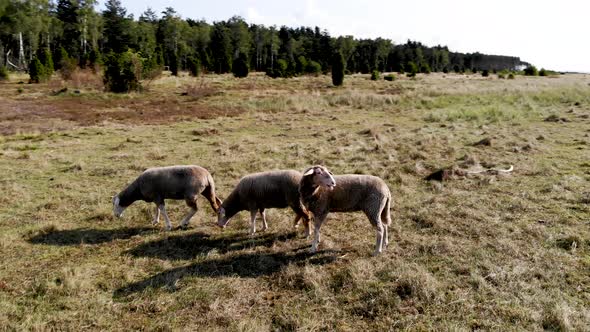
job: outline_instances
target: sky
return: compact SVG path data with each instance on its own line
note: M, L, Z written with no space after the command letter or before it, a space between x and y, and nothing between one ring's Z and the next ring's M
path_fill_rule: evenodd
M453 51L516 56L540 68L564 71L590 72L590 0L411 0L340 0L294 0L288 1L274 0L142 0L121 0L124 7L137 18L148 6L158 13L167 7L173 7L183 18L203 19L209 22L226 20L235 15L241 16L249 23L295 27L306 26L311 27L318 26L329 31L330 36L351 35L357 38L387 38L399 45L410 39L431 46L446 45Z

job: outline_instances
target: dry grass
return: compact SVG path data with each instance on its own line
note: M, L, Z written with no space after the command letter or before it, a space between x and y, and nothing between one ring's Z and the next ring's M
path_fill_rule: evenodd
M343 88L331 88L329 76L273 80L256 73L244 80L225 76L205 76L204 83L194 78L165 76L152 82L147 93L121 96L83 90L80 95L51 96L52 85L18 85L18 77L0 85L2 132L0 139L0 251L0 325L9 330L125 330L348 330L587 330L590 323L590 230L590 165L588 161L590 98L587 75L507 80L456 75L432 75L375 82L363 76L348 77ZM189 229L164 232L161 225L152 228L153 206L139 202L129 208L123 221L111 217L110 197L147 167L174 164L200 164L214 173L220 197L225 197L242 175L266 169L302 168L323 162L336 173L367 173L382 176L390 186L394 196L392 245L382 257L370 258L375 234L363 214L330 214L318 255L308 255L309 241L292 229L292 211L268 210L269 231L248 237L246 213L236 216L225 231L217 229L211 209L203 199ZM453 166L516 167L511 175L481 174L434 184L424 182L423 177L436 169ZM168 210L175 227L187 209L182 202L170 202ZM212 88L216 93L195 97L181 95L188 87ZM568 121L544 122L551 114ZM488 137L492 145L472 144Z

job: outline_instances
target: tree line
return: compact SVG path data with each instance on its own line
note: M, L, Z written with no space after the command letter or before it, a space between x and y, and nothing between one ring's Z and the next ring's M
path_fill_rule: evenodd
M73 67L96 68L109 64L115 67L110 73L114 75L124 75L125 68L131 67L129 75L141 73L142 78L166 66L175 75L182 69L197 75L202 71L218 73L234 72L235 76L247 75L248 70L264 71L273 78L330 72L335 53L342 55L346 73L369 73L373 71L420 72L499 70L513 70L528 64L516 57L470 53L451 52L446 46L429 47L413 40L397 46L389 39L357 39L352 36L333 37L325 30L315 27L280 27L249 24L241 17L235 16L227 20L210 23L203 20L184 19L170 6L159 14L149 8L136 19L128 13L119 0L107 0L103 11L97 11L97 0L18 0L0 3L0 66L13 70L37 70L47 74L54 70Z

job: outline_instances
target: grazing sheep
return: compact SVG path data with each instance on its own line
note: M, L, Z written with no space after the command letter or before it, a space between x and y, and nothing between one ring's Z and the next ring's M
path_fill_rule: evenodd
M311 252L316 252L320 241L320 229L329 212L346 212L363 211L377 231L376 244L374 255L380 254L388 244L388 228L391 222L390 212L391 196L390 190L384 181L378 177L367 175L347 175L333 176L325 166L312 166L305 171L300 182L299 190L302 203L313 217L314 223L314 238L312 243Z
M284 170L280 171L271 171L251 174L242 178L229 196L223 202L218 212L218 225L221 227L226 227L230 219L237 213L243 210L250 210L251 222L250 234L256 233L256 222L257 210L261 214L263 222L263 231L268 228L265 213L265 208L282 208L291 207L297 215L295 219L295 226L302 217L304 222L306 235L309 236L309 219L306 213L302 208L299 197L299 183L302 176L300 172L292 170Z
M217 212L222 202L215 194L215 186L214 181L211 175L205 168L198 166L170 166L166 167L150 168L145 171L132 183L117 195L113 199L113 212L116 217L121 217L125 209L134 202L138 200L142 200L148 202L154 202L156 205L156 212L153 224L159 223L160 213L163 214L166 224L166 230L171 230L171 224L165 209L165 199L184 199L191 210L181 222L181 227L186 227L191 219L198 210L197 203L197 195L202 194L210 203L212 208Z

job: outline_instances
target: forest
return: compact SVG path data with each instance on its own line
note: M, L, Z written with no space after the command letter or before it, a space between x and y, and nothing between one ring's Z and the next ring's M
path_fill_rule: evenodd
M130 15L119 0L106 0L104 11L100 11L96 0L23 0L0 2L0 67L15 71L44 71L50 73L63 67L98 68L103 64L124 62L115 66L115 71L123 69L125 62L135 64L134 71L140 71L143 79L166 68L176 75L181 70L187 70L194 74L202 72L227 73L234 69L262 71L273 77L289 77L305 74L327 73L331 68L331 60L335 52L341 53L345 62L346 73L369 73L376 70L383 72L450 72L512 70L528 65L518 57L454 52L441 45L430 47L416 41L410 41L397 45L387 38L358 39L353 36L331 37L328 31L319 27L281 27L250 24L237 15L225 21L209 23L204 20L184 19L170 6L159 14L149 8L137 18ZM33 66L39 64L45 67Z

